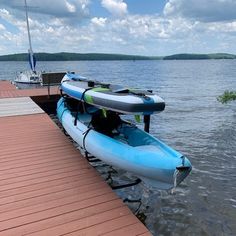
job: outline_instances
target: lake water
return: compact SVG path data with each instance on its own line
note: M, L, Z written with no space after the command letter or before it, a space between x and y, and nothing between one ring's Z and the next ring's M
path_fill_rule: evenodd
M151 189L142 184L117 191L122 198L141 198L142 202L140 211L146 219L145 223L154 235L236 235L236 111L236 102L232 102L226 105L221 104L215 99L226 90L236 90L236 60L204 60L202 61L89 61L67 62L38 62L38 70L53 71L75 71L86 77L97 80L147 89L151 89L166 100L166 111L151 117L151 133L188 157L193 165L192 173L173 193ZM26 62L0 62L0 79L14 79L15 73L24 70L27 65ZM130 208L135 211L137 205L129 203ZM119 182L125 179L127 175L117 177Z

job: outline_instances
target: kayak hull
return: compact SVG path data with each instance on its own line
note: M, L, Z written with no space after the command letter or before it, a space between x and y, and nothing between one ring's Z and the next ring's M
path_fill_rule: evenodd
M77 143L88 152L108 164L125 170L132 173L136 176L140 178L145 182L160 189L170 189L177 185L188 175L191 170L191 164L188 159L159 140L147 133L134 126L127 124L122 124L119 130L119 135L112 137L103 134L87 127L91 120L91 115L87 114L78 114L78 119L75 126L75 118L73 114L65 103L65 99L61 98L57 105L57 115L64 128L71 137Z

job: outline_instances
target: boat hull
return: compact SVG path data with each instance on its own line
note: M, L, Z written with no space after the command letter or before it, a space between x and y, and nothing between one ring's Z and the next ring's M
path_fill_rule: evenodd
M42 82L41 77L42 76L38 73L36 73L29 71L25 71L27 72L23 72L19 73L14 81L14 83L25 84L40 84Z
M121 135L117 137L110 137L87 127L86 122L89 123L90 115L88 114L79 114L77 122L75 126L75 119L72 113L65 104L64 98L61 98L57 105L57 115L64 128L74 141L91 154L108 164L125 170L132 173L136 176L140 178L145 182L160 189L170 189L177 185L188 175L191 170L191 165L188 159L159 140L147 133L133 126L123 124L119 131L120 131ZM182 170L178 170L179 166L184 168ZM124 141L124 137L128 137Z

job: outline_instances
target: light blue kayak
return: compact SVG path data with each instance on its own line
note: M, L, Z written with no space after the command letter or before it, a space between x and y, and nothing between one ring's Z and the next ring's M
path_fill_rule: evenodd
M170 189L176 186L185 179L192 169L190 161L180 153L174 150L156 138L133 125L121 120L114 133L108 134L102 133L97 130L96 126L92 127L91 122L93 125L93 115L86 113L82 114L74 111L69 103L70 99L62 98L58 101L57 108L57 115L63 127L72 138L76 142L89 153L108 164L122 169L132 173L145 182L160 189ZM77 116L77 122L75 122L75 116Z

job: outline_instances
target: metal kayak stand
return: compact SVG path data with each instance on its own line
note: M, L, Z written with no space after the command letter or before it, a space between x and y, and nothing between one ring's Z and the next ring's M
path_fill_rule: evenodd
M114 185L110 184L110 185L113 190L125 188L134 186L139 184L140 182L141 184L141 179L138 178L134 181L126 184L118 185Z
M148 115L144 115L144 131L148 133L149 133L150 127L150 117L152 116Z

